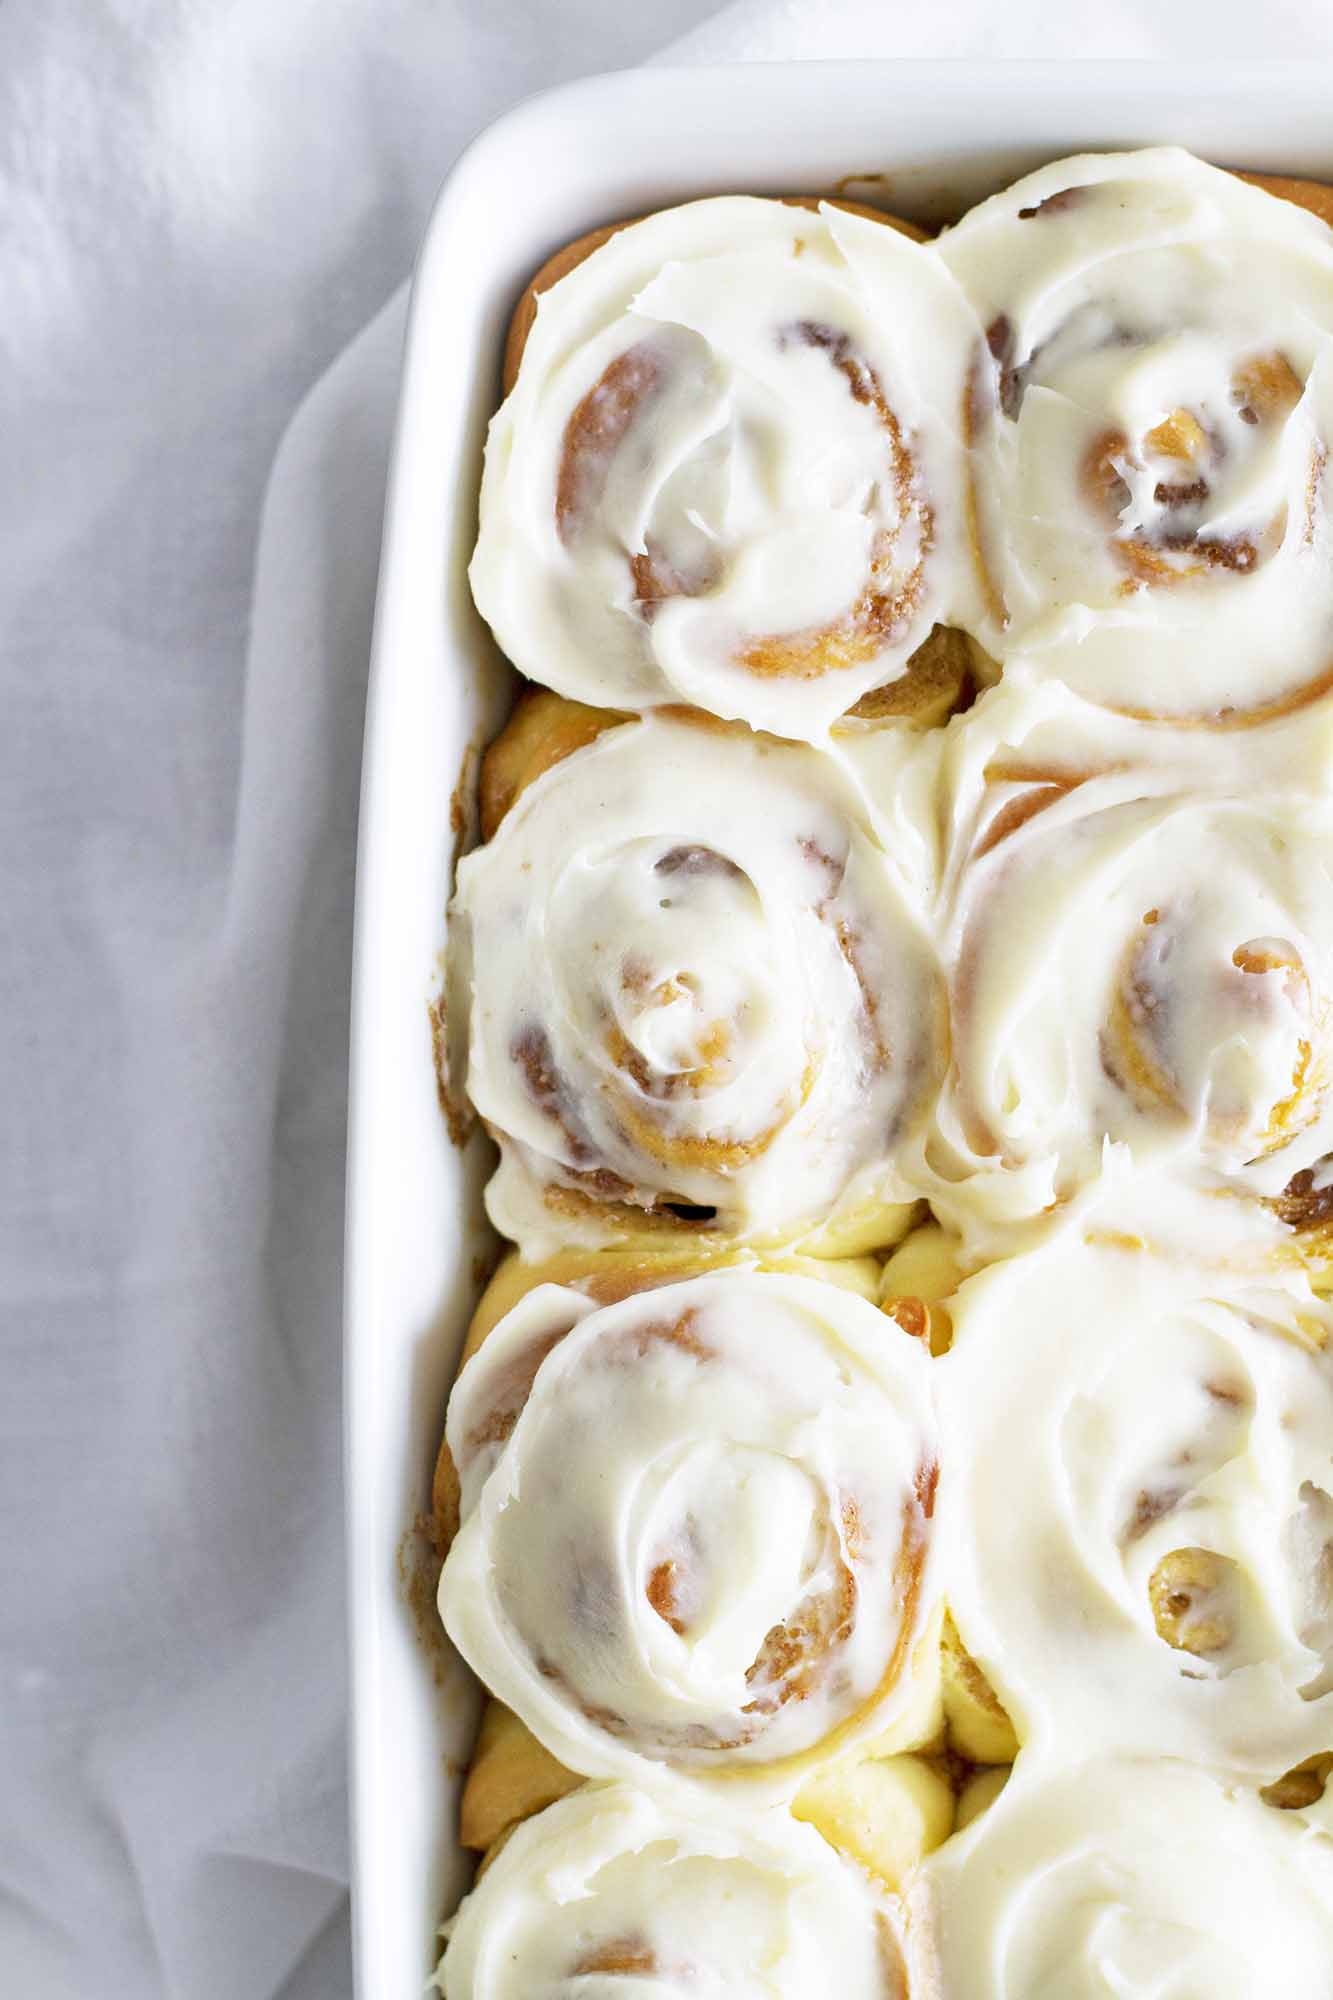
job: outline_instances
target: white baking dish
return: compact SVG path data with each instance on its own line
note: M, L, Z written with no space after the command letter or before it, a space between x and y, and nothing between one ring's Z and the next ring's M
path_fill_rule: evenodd
M489 1162L478 1140L462 1156L450 1144L436 1098L428 1004L436 992L452 857L451 797L468 745L494 732L509 686L471 606L466 583L484 427L496 399L503 328L523 282L553 248L598 223L713 191L848 191L932 224L1042 160L1082 149L1176 141L1218 162L1333 179L1330 73L1317 65L949 64L839 63L611 74L557 90L508 114L469 149L452 173L431 222L416 275L387 513L366 731L357 891L346 1260L346 1483L349 1551L356 1969L362 2000L409 2000L420 1993L437 1957L435 1930L465 1881L453 1834L458 1777L473 1727L473 1699L441 1646L422 1642L430 1607L411 1606L412 1524L427 1503L430 1472L455 1359L475 1292L474 1259L485 1244L479 1189Z

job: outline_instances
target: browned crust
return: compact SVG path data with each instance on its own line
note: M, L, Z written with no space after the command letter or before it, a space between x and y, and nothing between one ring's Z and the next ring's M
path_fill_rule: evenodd
M490 841L515 803L538 777L612 728L638 719L627 711L594 708L525 681L509 718L483 755L479 774L481 840ZM958 628L936 626L911 656L902 677L864 695L843 719L848 726L908 719L925 726L940 724L969 705L990 677L979 668L979 649ZM751 738L749 727L682 704L669 704L652 711L656 716L721 734ZM586 1213L589 1200L569 1189L570 1212ZM654 1218L626 1210L637 1232L654 1225ZM674 1215L657 1217L664 1230L679 1232L685 1227ZM601 1215L606 1205L599 1200L591 1205Z
M561 247L541 265L526 286L509 321L504 350L502 378L503 395L508 396L516 382L523 351L536 318L538 297L570 273L622 229L643 218L634 216L625 222L605 224L582 235Z
M633 719L624 712L594 708L529 684L523 688L509 719L483 755L480 774L480 828L483 842L492 839L503 819L523 791L544 772L615 725Z
M524 290L509 323L504 352L502 384L506 397L515 385L524 348L536 317L538 296L549 290L623 229L645 218L636 217L600 226L561 247L537 271ZM926 233L905 220L862 203L829 198L831 206L881 222L918 241L926 240ZM817 211L825 198L817 196L783 196L777 198L786 205Z
M942 1663L944 1672L946 1729L949 1748L975 1762L970 1746L979 1734L988 1739L995 1755L985 1761L1012 1764L1018 1752L1018 1738L1012 1721L984 1670L965 1645L951 1614L946 1612L941 1639ZM961 1733L963 1744L955 1741L955 1732Z
M1309 179L1237 171L1237 177L1280 199L1301 207L1312 213L1328 226L1333 227L1333 186Z
M480 776L480 825L483 841L490 841L523 792L548 770L617 725L640 719L626 711L595 708L525 681L509 717L482 757ZM751 738L748 726L684 704L667 704L653 711L657 717L717 734ZM601 1214L603 1203L593 1204Z
M977 650L966 634L956 627L936 625L912 654L901 676L867 692L847 712L847 721L876 722L888 719L910 720L927 725L940 723L969 706L975 698L982 677L978 670Z
M477 1852L487 1852L511 1829L583 1784L583 1779L563 1766L503 1704L488 1696L460 1801L459 1839L464 1847Z

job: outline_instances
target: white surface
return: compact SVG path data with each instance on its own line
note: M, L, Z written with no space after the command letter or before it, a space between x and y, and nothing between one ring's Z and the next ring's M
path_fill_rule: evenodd
M382 319L306 407L273 480L255 579L260 496L283 427L318 372L405 275L433 190L461 142L520 93L564 76L634 60L711 12L706 1L400 0L5 0L0 10L0 638L6 923L3 968L3 1393L0 1397L0 1985L29 1999L333 2000L349 1992L342 1750L338 1308L350 894L361 714L381 491L402 317ZM1179 53L1188 84L1200 51L1253 42L1252 9L1115 0L1082 11L1032 0L936 10L755 0L704 22L690 54ZM1274 51L1328 54L1333 18L1289 0L1265 18ZM515 213L541 195L529 171Z
M474 531L480 445L505 316L525 277L551 247L603 220L717 188L795 190L831 186L849 172L885 174L895 208L924 220L1077 146L1181 141L1208 156L1333 178L1324 80L1296 67L1257 79L1252 65L1188 75L1118 66L947 67L850 64L756 68L743 81L725 69L647 70L578 83L534 101L495 125L458 164L434 216L414 289L381 580L366 753L358 882L347 1320L358 1966L364 1996L414 1993L432 1962L432 1928L453 1886L450 1760L465 1756L471 1713L457 1678L436 1691L398 1592L394 1556L405 1523L423 1502L470 1287L464 1217L477 1206L434 1107L425 1002L446 900L450 788L481 714L502 690L469 599L464 567Z

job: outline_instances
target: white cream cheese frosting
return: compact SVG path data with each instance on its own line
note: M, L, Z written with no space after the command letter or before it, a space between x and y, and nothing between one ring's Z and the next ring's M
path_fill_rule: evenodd
M867 690L897 678L936 620L959 622L975 587L959 513L961 389L978 328L945 266L891 226L825 205L816 213L774 201L732 196L690 203L626 226L540 298L515 387L491 425L471 581L477 603L509 657L529 676L581 701L639 709L683 701L782 735L814 740Z
M893 1902L863 1874L839 1858L813 1830L780 1813L736 1815L717 1809L693 1815L627 1786L586 1787L517 1829L452 1921L437 1983L448 2000L610 2000L629 1991L645 2000L687 2000L725 1994L765 2000L807 2000L827 1992L845 2000L905 2000Z
M1024 1745L1067 1756L1131 1750L1247 1771L1261 1784L1333 1746L1333 1316L1297 1272L1250 1279L1114 1239L1093 1244L1071 1229L1038 1250L993 1266L967 1282L949 1303L955 1342L937 1369L949 1469L949 1598L962 1636L1010 1710Z
M856 1296L741 1266L606 1305L543 1285L502 1320L458 1379L448 1417L463 1519L440 1583L440 1614L467 1661L556 1758L597 1782L515 1832L456 1921L441 1983L453 2000L695 1993L905 1995L895 1909L779 1808L813 1766L889 1739L942 1598L1024 1746L1000 1796L924 1865L911 1894L912 2000L1333 2000L1333 1800L1282 1812L1263 1788L1333 1754L1333 1308L1312 1291L1284 1222L1293 1189L1333 1177L1333 473L1333 235L1315 219L1173 149L1056 162L923 247L859 218L738 199L698 203L625 229L542 300L515 391L491 428L473 591L505 650L532 677L582 700L647 712L547 771L460 869L452 932L469 999L469 1093L502 1147L488 1210L527 1256L618 1242L672 1212L741 1242L888 1246L925 1194L961 1269L993 1260L940 1306L953 1346L939 1359ZM893 679L937 620L960 624L1001 662L1004 678L945 729L828 731L864 690Z
M468 1095L501 1140L502 1163L486 1197L493 1222L532 1257L569 1243L614 1241L640 1213L681 1203L716 1212L715 1228L730 1235L782 1239L834 1217L870 1214L870 1240L889 1240L913 1194L895 1167L896 1154L925 1116L941 1063L942 997L924 925L929 847L920 841L889 854L873 838L857 792L832 759L809 748L656 715L608 732L549 771L524 793L489 843L460 863L452 926L456 967L471 983Z
M942 747L949 848L934 922L949 987L953 1059L928 1148L932 1199L964 1235L995 1247L988 1225L1010 1226L1064 1201L1103 1174L1108 1145L1126 1148L1137 1168L1170 1166L1194 1183L1271 1199L1333 1149L1333 804L1312 787L1327 777L1327 731L1306 726L1304 750L1284 728L1269 775L1247 736L1203 759L1198 732L1164 732L1104 715L1061 689L1014 685L995 690Z
M930 1551L939 1463L926 1350L862 1297L816 1280L733 1267L596 1307L581 1291L540 1285L501 1321L460 1374L450 1404L446 1436L461 1480L461 1525L440 1577L439 1606L446 1628L473 1669L565 1765L586 1775L665 1783L672 1773L751 1775L780 1797L799 1786L802 1758L884 1738L901 1711L914 1711L913 1652L934 1588Z
M1021 1760L996 1803L927 1862L916 1902L920 1971L910 1989L925 2000L1237 2000L1327 2000L1333 1995L1333 1840L1300 1815L1266 1806L1251 1789L1181 1762L1115 1757L1057 1767Z
M971 519L986 586L981 638L999 655L1023 646L1072 685L1125 712L1236 726L1302 705L1333 686L1333 545L1330 541L1328 443L1333 431L1333 236L1321 220L1175 148L1069 158L1045 167L975 208L935 246L986 330L971 382Z

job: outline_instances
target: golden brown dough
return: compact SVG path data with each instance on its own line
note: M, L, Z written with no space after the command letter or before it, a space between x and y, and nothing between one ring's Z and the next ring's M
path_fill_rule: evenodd
M970 706L980 688L998 679L998 672L979 646L957 627L936 625L910 658L902 676L864 694L835 727L844 731L859 723L874 724L888 719L909 720L922 727L936 727Z
M506 724L483 754L479 782L481 839L489 841L520 794L544 772L616 724L631 719L621 711L596 709L533 685L524 687Z
M524 682L512 712L500 732L483 754L479 779L480 829L483 841L491 839L518 798L539 776L613 727L637 719L627 711L596 708L532 684ZM749 737L752 733L745 723L726 720L703 710L670 703L655 711L659 716L683 721L716 734Z
M1237 176L1276 197L1307 209L1327 225L1333 228L1333 187L1308 179L1241 172Z
M977 1768L964 1782L958 1796L956 1812L955 1830L961 1831L979 1817L998 1797L1010 1775L1010 1766Z
M792 1803L793 1816L814 1825L829 1844L850 1857L895 1893L902 1890L913 1869L954 1831L956 1802L950 1782L939 1766L919 1756L907 1754L825 1766L808 1779Z
M959 1240L932 1218L912 1229L884 1263L878 1297L882 1308L906 1330L928 1340L933 1356L946 1353L952 1342L953 1328L947 1302L968 1274L961 1261Z
M507 1707L488 1696L461 1798L459 1836L464 1847L482 1854L514 1826L578 1787L584 1781L557 1761Z
M986 1765L1011 1765L1019 1751L1018 1739L1012 1722L983 1670L967 1651L951 1616L946 1614L941 1647L944 1711L950 1748L971 1763Z

